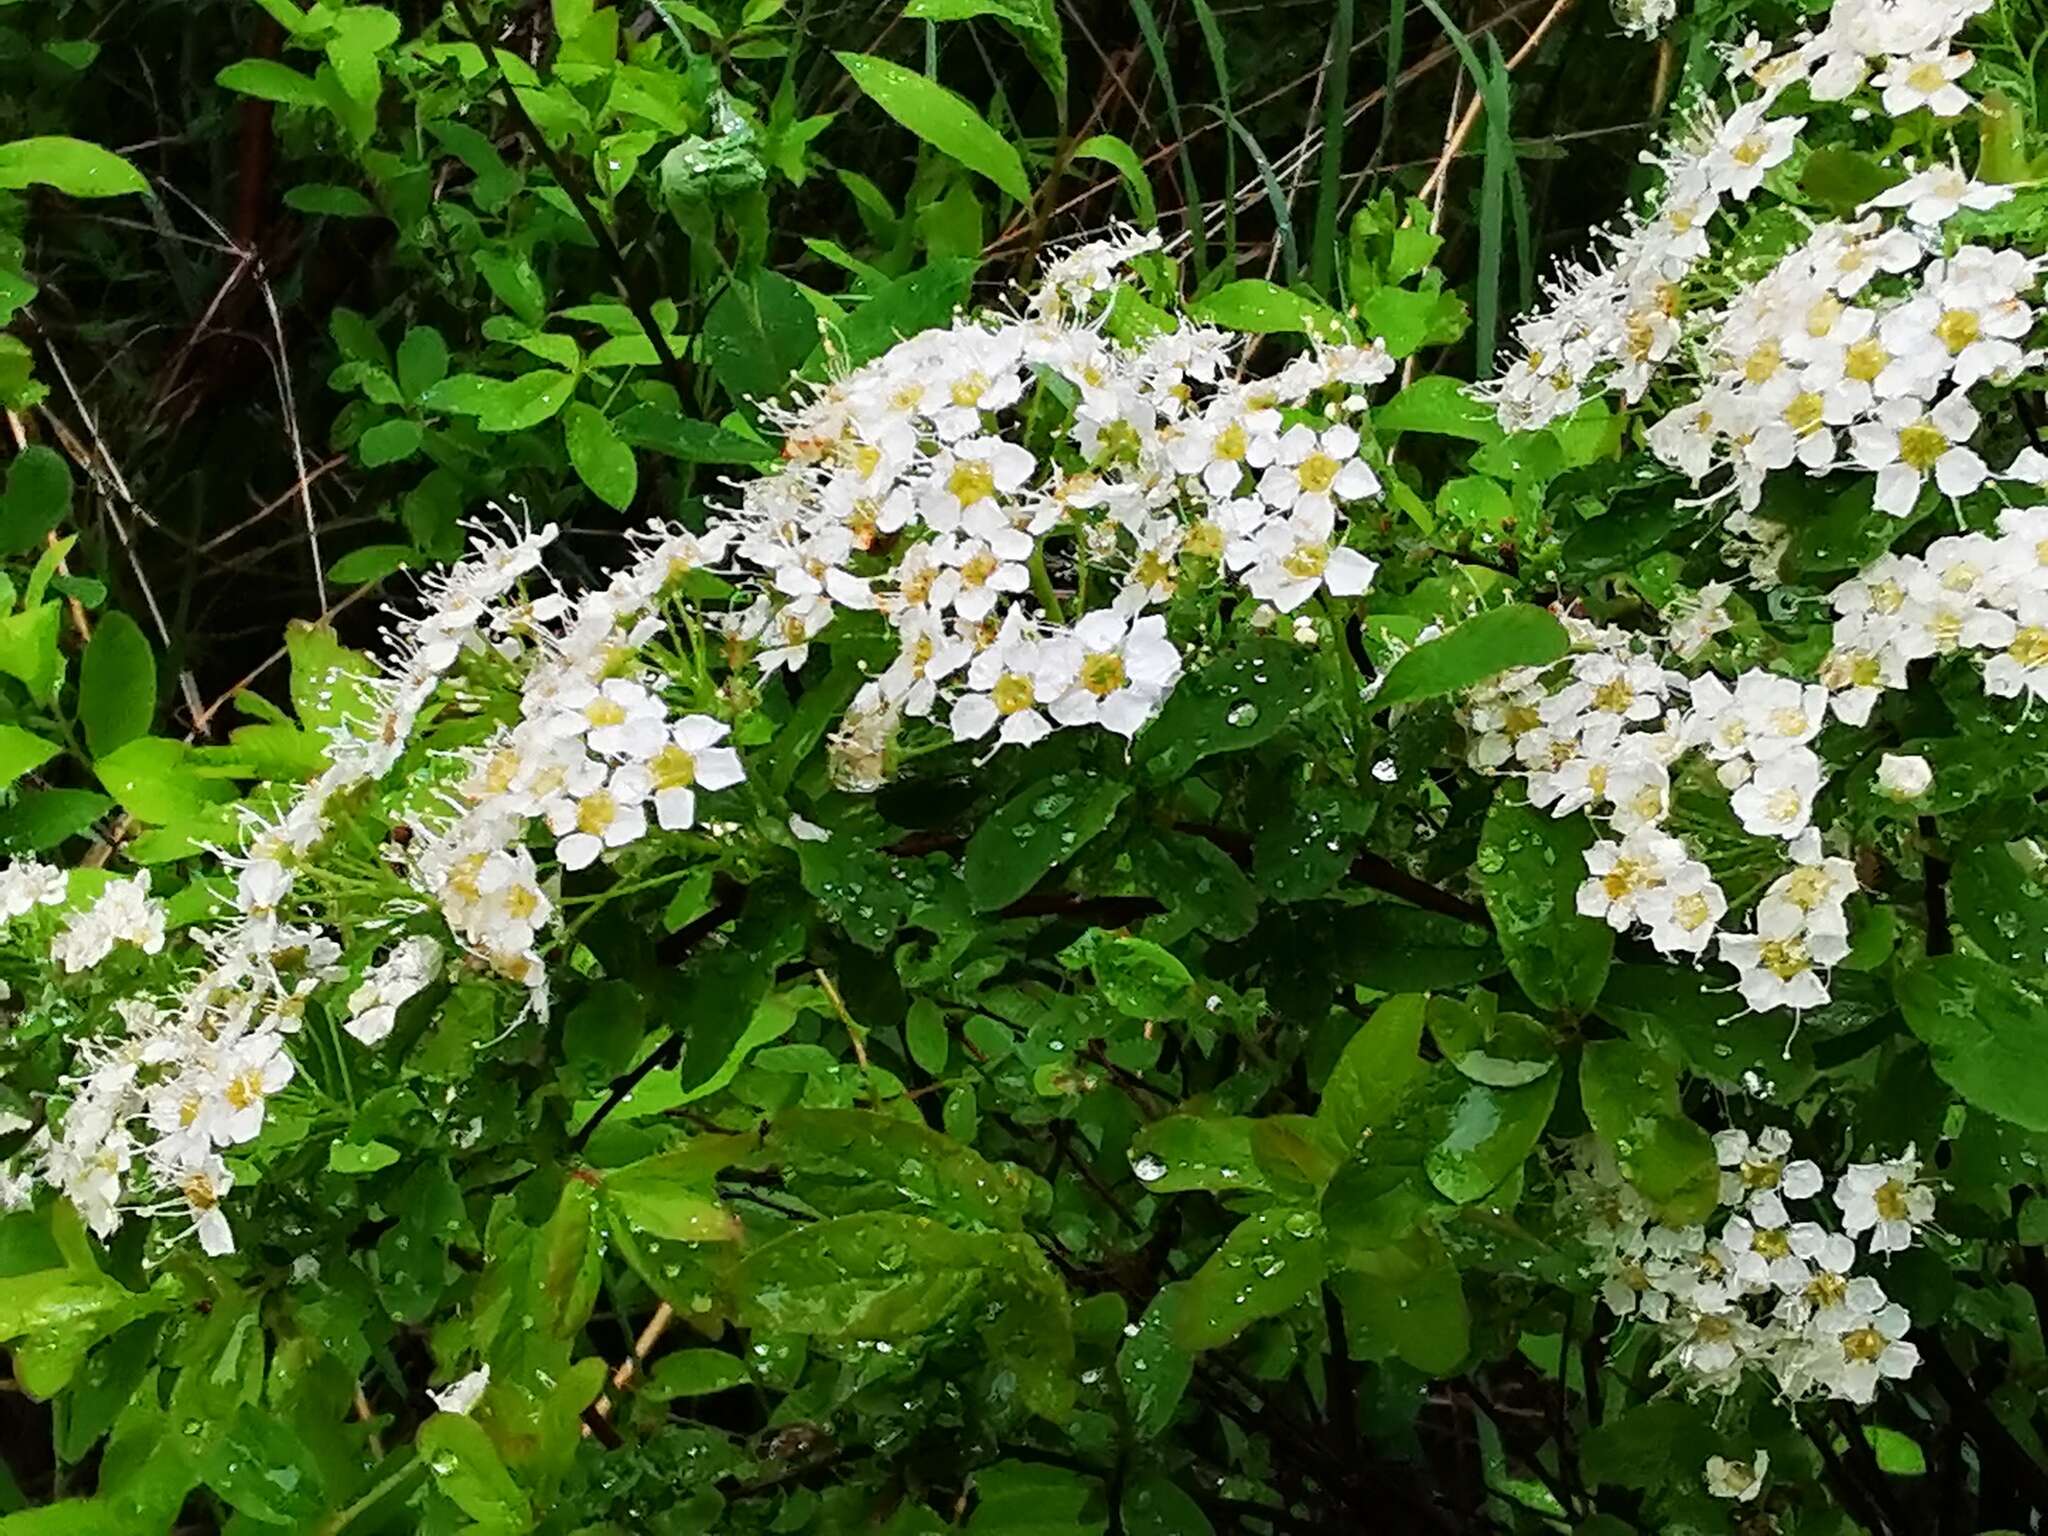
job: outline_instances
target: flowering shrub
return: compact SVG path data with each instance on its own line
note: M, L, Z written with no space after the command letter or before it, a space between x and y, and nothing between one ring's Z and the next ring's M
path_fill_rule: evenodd
M2031 1521L2048 1479L2035 1439L2048 998L2038 796L2048 782L2048 458L2032 441L2047 203L2011 126L2032 65L2004 13L1936 0L1843 0L1793 40L1734 42L1633 213L1516 328L1520 357L1473 391L1401 365L1464 330L1421 205L1371 204L1351 231L1344 311L1248 278L1189 300L1160 237L1128 231L1057 254L1028 294L910 335L827 333L824 376L754 403L780 463L729 484L710 517L645 525L594 575L556 525L494 509L365 655L317 628L294 634L291 695L212 759L139 737L128 868L17 860L1 873L0 1334L23 1392L52 1401L72 1495L0 1530L460 1531L1297 1531L1397 1505L1416 1530L1896 1532ZM149 795L151 761L240 794Z

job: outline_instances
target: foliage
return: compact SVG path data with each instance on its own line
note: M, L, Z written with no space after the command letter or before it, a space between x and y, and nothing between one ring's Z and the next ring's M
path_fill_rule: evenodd
M1647 200L1517 321L1547 224L1541 149L1508 132L1534 92L1484 30L1425 5L1487 121L1447 211L1389 165L1348 205L1342 122L1373 107L1385 163L1407 19L1332 8L1316 184L1264 152L1267 54L1226 9L1113 8L1158 97L1115 135L1116 62L1084 117L1076 8L918 0L873 28L782 3L384 7L261 0L257 40L208 66L195 123L240 118L319 248L361 253L330 306L239 224L219 294L272 349L289 558L313 570L321 621L290 628L273 701L227 653L242 724L218 740L190 592L294 612L199 558L244 521L172 530L135 495L45 317L117 291L107 241L190 206L147 154L94 148L89 105L53 102L98 56L68 35L91 5L4 16L25 104L2 184L0 397L19 446L0 497L0 841L0 1341L13 1365L0 1531L1289 1532L1337 1523L1519 1532L2026 1530L2048 1505L2039 1438L2044 982L2036 700L2048 696L2036 292L2044 247L2031 9L1839 4L1801 44L1759 42L1705 6L1640 53L1700 117L1654 160ZM1149 227L1039 254L1077 163ZM364 590L416 569L382 636L336 629L325 582ZM344 531L312 497L316 474L360 494L365 524ZM332 458L305 461L297 402L316 397ZM285 356L313 312L332 354Z

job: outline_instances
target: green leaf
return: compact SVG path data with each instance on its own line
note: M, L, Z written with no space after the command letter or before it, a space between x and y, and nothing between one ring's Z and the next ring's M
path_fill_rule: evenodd
M1406 994L1384 1000L1348 1040L1323 1086L1317 1115L1330 1127L1340 1145L1353 1149L1369 1131L1390 1122L1425 1069L1419 1050L1427 1001L1421 994Z
M1456 294L1432 290L1420 292L1398 287L1382 287L1366 297L1360 306L1360 317L1369 332L1383 341L1389 355L1397 359L1409 357L1428 344L1445 344L1457 340L1467 328L1467 313Z
M486 1533L511 1533L530 1529L533 1517L526 1497L507 1469L494 1444L480 1424L462 1414L438 1413L427 1420L418 1431L417 1444L437 1487Z
M5 490L0 496L0 555L20 555L44 543L47 536L69 515L73 485L69 464L63 457L40 443L24 446L9 466Z
M321 1512L325 1504L323 1471L300 1435L273 1415L245 1402L238 1405L234 1416L203 1462L203 1479L231 1508L252 1520L275 1525L291 1525L310 1520Z
M1246 278L1228 282L1190 307L1189 316L1196 321L1234 331L1260 334L1302 332L1328 339L1344 335L1344 324L1326 305L1262 279Z
M1323 1281L1326 1264L1322 1224L1317 1214L1309 1209L1280 1207L1261 1211L1238 1222L1216 1252L1189 1279L1174 1284L1162 1295L1173 1340L1184 1349L1200 1352L1225 1345L1257 1321L1283 1313L1314 1293Z
M1450 1126L1444 1138L1429 1152L1425 1165L1430 1181L1450 1201L1466 1204L1483 1198L1521 1167L1542 1136L1556 1098L1561 1074L1554 1071L1538 1080L1516 1088L1500 1088L1469 1082L1451 1112Z
M207 808L234 799L232 785L203 775L195 750L185 742L143 735L127 742L114 751L96 759L93 769L102 784L135 818L158 827L174 824L203 814Z
M1665 1058L1629 1040L1605 1040L1588 1043L1581 1056L1579 1075L1580 1098L1591 1126L1615 1153L1623 1174L1656 1207L1666 1224L1681 1225L1704 1220L1718 1201L1719 1173L1712 1143L1706 1132L1684 1116L1680 1108L1676 1068Z
M1016 149L991 127L973 106L948 89L901 65L870 55L840 51L835 55L863 92L897 122L946 155L991 181L1021 204L1030 203L1032 187Z
M53 699L63 672L63 660L58 648L61 604L50 600L21 612L0 617L0 671L21 681L35 701L46 703Z
M682 1242L734 1242L742 1235L739 1219L716 1200L711 1185L717 1168L694 1143L685 1144L608 1172L602 1176L602 1192L609 1203L634 1226L654 1236Z
M1951 875L1950 906L1953 921L1989 959L2024 973L2048 977L2048 887L2029 859L2024 860L2015 846L1994 840L1974 843L1957 856Z
M909 1208L956 1226L1021 1231L1033 1196L1034 1180L1017 1167L993 1162L919 1121L858 1109L795 1108L781 1111L772 1121L757 1161L782 1168L784 1181L804 1202L829 1215Z
M633 452L620 438L612 424L597 407L578 400L568 405L563 414L564 434L571 464L587 488L606 504L623 511L630 507L638 487L637 466Z
M1459 1273L1438 1239L1420 1231L1396 1244L1349 1255L1344 1268L1331 1275L1330 1285L1339 1300L1351 1355L1367 1361L1394 1358L1431 1377L1453 1376L1470 1350L1470 1316Z
M612 421L620 437L631 446L649 449L685 462L740 465L763 465L774 461L778 456L775 448L708 423L684 418L672 410L650 403L632 406Z
M104 795L83 789L48 789L25 793L14 805L0 812L0 847L12 852L44 852L86 831L113 807L114 802Z
M979 827L966 845L963 876L974 911L987 912L1003 908L1028 893L1054 868L1068 861L1108 826L1133 786L1113 778L1063 772L1047 776L1023 787Z
M1157 224L1156 196L1142 159L1126 140L1112 134L1095 134L1075 145L1069 158L1099 160L1112 166L1122 178L1140 224L1150 227Z
M216 74L215 83L225 89L282 105L325 109L328 98L313 78L276 60L248 59L228 65Z
M1315 668L1300 646L1271 638L1251 640L1201 666L1180 681L1155 718L1139 733L1134 751L1154 780L1178 780L1200 760L1218 753L1242 750L1261 744L1298 721L1315 696Z
M917 998L908 1008L905 1018L906 1047L913 1062L931 1077L937 1078L944 1074L950 1058L950 1040L941 1008L928 998Z
M1439 636L1414 647L1392 665L1375 697L1375 706L1382 707L1461 692L1509 668L1546 665L1562 657L1569 648L1569 638L1555 615L1531 605L1514 604L1481 612Z
M309 183L290 188L283 194L286 206L298 212L316 215L357 218L378 216L380 210L368 197L356 189L342 185Z
M290 689L292 705L300 724L310 730L328 730L352 720L370 719L375 712L363 685L378 674L375 664L361 652L342 645L328 626L294 621L287 626L285 643L291 666Z
M511 433L525 430L551 418L559 412L572 396L576 380L571 373L543 368L501 383L478 414L478 425L484 432Z
M902 339L951 322L956 310L968 299L977 263L973 259L954 257L934 261L886 283L839 324L831 354L821 345L805 362L803 374L814 379L826 377L833 368L854 367L880 356Z
M1595 838L1584 816L1555 817L1528 805L1518 792L1497 793L1483 827L1476 861L1482 893L1511 973L1530 999L1542 1007L1578 1017L1591 1011L1603 987L1612 959L1615 935L1607 923L1578 914L1575 894L1585 878L1584 854Z
M1149 1020L1177 1016L1184 1010L1195 981L1183 962L1157 943L1134 937L1103 934L1096 930L1086 956L1103 998L1114 1008L1130 1017Z
M1926 1456L1920 1445L1909 1436L1899 1431L1876 1425L1863 1425L1862 1430L1872 1447L1879 1471L1892 1476L1924 1476L1927 1471Z
M684 1396L705 1396L747 1384L750 1378L744 1362L725 1351L699 1348L682 1350L663 1356L655 1365L647 1395L660 1399Z
M1193 1378L1193 1355L1174 1340L1169 1318L1170 1297L1161 1292L1135 1329L1130 1330L1117 1355L1117 1372L1135 1432L1141 1440L1155 1438L1169 1426Z
M407 418L391 418L370 427L357 441L356 448L358 459L366 468L376 468L409 459L421 447L424 434L420 424Z
M331 1171L346 1175L363 1175L378 1172L397 1163L400 1157L398 1150L384 1142L372 1140L364 1143L342 1141L330 1142L327 1163Z
M357 549L337 559L328 570L328 580L341 585L360 585L379 581L400 569L422 563L421 553L407 545L379 544Z
M157 687L155 657L149 642L132 619L118 610L103 614L81 659L78 708L89 748L96 757L104 757L148 731L155 715Z
M1247 1116L1226 1117L1177 1112L1143 1126L1132 1139L1127 1153L1135 1174L1151 1192L1162 1194L1195 1191L1264 1191L1268 1185L1254 1152L1254 1129L1262 1122Z
M417 403L427 391L447 376L449 355L446 343L438 330L430 326L413 326L407 332L396 351L396 377L400 389L408 401Z
M1851 217L1857 209L1904 179L1902 171L1881 164L1872 156L1838 145L1825 145L1815 148L1805 160L1800 173L1800 188L1842 218Z
M0 145L0 188L19 189L32 185L46 185L72 196L90 198L149 193L149 181L122 157L94 144L69 137L33 137Z
M37 769L62 750L58 745L47 741L14 724L0 724L0 785L9 785Z
M966 1536L1103 1536L1108 1524L1107 1505L1101 1484L1095 1479L1037 1461L1001 1461L974 1473L977 1504L965 1527Z
M1431 999L1427 1013L1428 1028L1442 1054L1464 1078L1492 1087L1513 1088L1534 1082L1552 1071L1558 1062L1557 1048L1548 1031L1534 1019L1519 1013L1496 1013L1496 1001L1490 993L1476 993L1464 1003L1450 998Z
M1127 1536L1213 1536L1214 1528L1194 1498L1161 1472L1153 1471L1140 1474L1126 1481L1120 1508L1122 1527Z
M1017 37L1033 65L1044 78L1063 114L1067 75L1061 23L1053 0L909 0L903 10L904 17L934 21L954 21L986 16L1002 21Z
M1972 1106L2032 1131L2048 1131L2048 1081L2038 1069L2048 1045L2048 982L2023 978L1988 960L1962 954L1935 956L1906 971L1897 984L1898 1000L1909 1028L1928 1046L1936 1074Z
M1583 1469L1589 1485L1641 1489L1664 1489L1671 1485L1671 1467L1700 1461L1699 1446L1712 1435L1711 1423L1700 1409L1682 1400L1667 1398L1632 1406L1610 1416L1587 1432L1583 1447Z
M706 361L717 379L736 402L767 399L784 391L794 372L818 345L818 317L798 285L778 273L763 271L750 283L728 284L705 317L700 340Z

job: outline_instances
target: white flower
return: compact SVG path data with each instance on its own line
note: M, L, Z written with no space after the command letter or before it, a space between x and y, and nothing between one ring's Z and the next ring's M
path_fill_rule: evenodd
M1717 1163L1722 1169L1720 1197L1723 1203L1740 1206L1761 1193L1785 1199L1807 1199L1819 1193L1824 1181L1817 1163L1789 1158L1792 1147L1791 1135L1781 1127L1767 1127L1753 1139L1744 1130L1733 1128L1716 1133L1713 1138Z
M1919 1363L1918 1349L1904 1339L1911 1320L1904 1307L1887 1301L1876 1281L1861 1277L1850 1282L1848 1299L1842 1307L1819 1315L1815 1323L1818 1358L1808 1368L1816 1379L1834 1395L1857 1405L1870 1403L1880 1380L1910 1377Z
M1935 1206L1934 1191L1920 1179L1921 1165L1911 1145L1901 1158L1886 1162L1852 1165L1838 1181L1833 1198L1841 1211L1844 1230L1852 1237L1869 1231L1868 1245L1873 1252L1897 1252L1910 1248L1916 1230L1932 1220Z
M630 763L617 768L607 779L601 765L590 763L572 775L563 792L550 800L544 810L548 825L558 838L557 853L565 869L585 869L605 850L623 847L645 835L648 821L643 807L653 788L650 773L643 765Z
M470 1414L488 1387L491 1377L491 1367L487 1364L439 1390L429 1389L427 1394L439 1411L459 1415Z
M68 877L65 871L33 860L11 861L0 872L0 923L10 922L40 905L60 905L68 898Z
M411 935L400 941L383 961L369 970L347 1000L348 1016L342 1027L363 1045L373 1047L391 1034L399 1008L437 979L442 961L442 946L429 935Z
M1731 806L1746 831L1756 835L1791 839L1806 828L1821 781L1821 766L1817 755L1801 746L1765 762L1732 796Z
M1975 183L1959 167L1936 164L1878 195L1863 206L1865 210L1876 208L1904 208L1910 221L1923 226L1939 226L1964 208L1980 211L1995 207L2013 197L2013 188Z
M177 1182L203 1253L220 1256L234 1252L233 1234L219 1203L234 1185L234 1175L217 1155L207 1154L197 1165L183 1171Z
M1968 93L1955 83L1974 66L1974 57L1966 51L1954 54L1938 48L1891 60L1887 70L1874 78L1872 84L1883 88L1882 105L1895 119L1924 106L1937 117L1955 117L1966 111L1972 102Z
M1821 971L1840 962L1850 952L1846 936L1796 930L1791 932L1721 933L1718 947L1719 957L1738 968L1740 993L1752 1011L1762 1013L1778 1007L1801 1009L1823 1006L1830 999Z
M1181 657L1166 637L1166 620L1155 613L1132 621L1112 610L1101 610L1085 616L1070 631L1045 642L1057 671L1072 681L1050 706L1051 717L1063 725L1097 724L1129 738L1144 725L1181 673Z
M1319 433L1304 424L1295 424L1275 439L1254 439L1251 461L1264 466L1258 482L1259 495L1278 512L1297 511L1332 516L1337 500L1356 500L1376 493L1381 485L1375 472L1357 455L1360 441L1357 431L1342 424Z
M581 735L592 752L611 757L641 757L652 751L662 740L666 709L641 683L616 677L599 683L578 680L565 688L556 698L561 710L556 717L555 731L566 738Z
M1854 427L1851 434L1853 451L1859 464L1878 473L1875 507L1899 517L1909 516L1930 472L1942 493L1954 499L1977 489L1989 479L1988 465L1966 444L1979 425L1979 415L1959 391L1938 402L1931 410L1910 397L1885 402L1875 420Z
M91 908L72 914L51 945L51 954L69 974L91 968L106 958L117 944L131 944L147 954L157 954L164 945L166 917L164 904L148 899L150 874L147 869L127 880L110 882Z
M1933 772L1925 757L1917 754L1898 754L1884 753L1881 758L1877 776L1878 788L1889 798L1899 801L1909 801L1921 797L1932 784Z
M2030 589L2020 592L2014 605L2016 626L2004 650L1986 661L1983 668L1984 692L1997 697L2014 697L2024 693L2035 699L2048 698L2048 591Z
M1585 851L1588 878L1579 886L1575 904L1580 915L1603 919L1618 931L1625 931L1636 919L1642 902L1688 861L1684 846L1677 839L1648 828L1631 833L1620 842L1600 840Z
M744 773L737 751L722 744L730 727L709 715L689 715L675 722L668 733L668 740L647 758L646 772L658 823L665 830L683 830L695 824L697 790L717 791L742 782Z
M1327 507L1309 506L1305 497L1292 514L1266 523L1252 542L1257 553L1245 580L1251 595L1271 604L1283 614L1294 611L1323 588L1340 597L1357 596L1368 589L1377 571L1377 564L1355 549L1334 542L1334 513Z
M1729 1460L1716 1455L1707 1457L1704 1476L1707 1491L1715 1497L1746 1503L1755 1500L1762 1492L1769 1463L1768 1452L1760 1448L1751 1460Z
M966 677L969 690L954 705L949 722L955 741L978 740L997 728L999 742L1008 745L1031 745L1055 728L1042 711L1073 681L1057 655L1049 655L1044 645L1032 634L1023 609L1010 609L994 641L969 662Z
M255 1138L261 1131L267 1097L285 1086L294 1076L294 1065L278 1034L266 1032L246 1037L225 1049L215 1084L217 1098L211 1098L202 1111L202 1125L215 1143L222 1145L242 1144Z

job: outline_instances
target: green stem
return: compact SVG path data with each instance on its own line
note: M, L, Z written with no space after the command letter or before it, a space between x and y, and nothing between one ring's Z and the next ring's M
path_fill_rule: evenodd
M361 1498L339 1511L315 1528L314 1536L335 1536L388 1495L425 1464L409 1450L402 1465L370 1488Z
M1028 563L1034 592L1048 615L1055 623L1064 624L1065 620L1063 608L1054 589L1045 563L1042 546L1035 546Z

